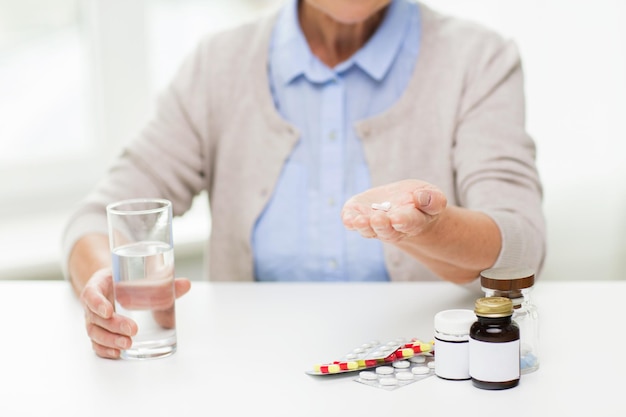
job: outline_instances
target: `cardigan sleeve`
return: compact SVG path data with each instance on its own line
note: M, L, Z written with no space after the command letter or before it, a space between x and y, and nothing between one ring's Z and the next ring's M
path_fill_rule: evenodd
M501 230L502 247L495 266L525 265L534 268L538 274L543 264L546 249L545 234L545 221L542 209L542 187L535 161L536 151L534 142L525 130L525 105L523 72L518 49L513 42L494 38L493 43L477 45L472 58L476 65L468 66L461 103L453 152L456 179L457 199L462 206L484 212L493 218Z
M172 201L174 215L181 215L190 208L194 196L204 188L204 134L207 130L205 124L209 118L207 114L206 95L198 94L202 90L203 80L206 76L204 44L200 43L199 47L184 62L170 84L157 100L155 112L145 126L124 148L104 177L78 206L68 219L62 238L62 267L65 277L68 278L67 267L70 253L77 240L89 233L107 233L106 204L128 198L154 197L165 198Z

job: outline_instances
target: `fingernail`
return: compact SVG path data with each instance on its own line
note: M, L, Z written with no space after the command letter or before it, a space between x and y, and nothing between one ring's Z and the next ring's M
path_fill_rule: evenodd
M107 313L106 308L104 305L100 305L100 307L98 309L98 313L101 317L105 318Z
M123 323L120 327L121 332L126 335L131 336L131 328L129 324L127 323Z
M123 337L117 337L115 341L115 345L123 349L125 349L127 346L127 339Z
M427 191L419 191L417 197L420 206L427 206L430 204L431 200L431 193Z

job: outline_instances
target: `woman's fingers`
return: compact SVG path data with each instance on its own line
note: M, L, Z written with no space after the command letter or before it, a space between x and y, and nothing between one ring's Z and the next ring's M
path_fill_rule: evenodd
M191 283L189 279L185 278L176 278L174 283L175 285L175 298L179 298L184 295L189 291L191 287Z

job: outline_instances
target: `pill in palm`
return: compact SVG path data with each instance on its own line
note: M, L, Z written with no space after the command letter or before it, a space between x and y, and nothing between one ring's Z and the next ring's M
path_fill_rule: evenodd
M388 201L384 201L386 202L378 203L373 203L371 204L371 208L375 210L389 211L391 207L391 203Z

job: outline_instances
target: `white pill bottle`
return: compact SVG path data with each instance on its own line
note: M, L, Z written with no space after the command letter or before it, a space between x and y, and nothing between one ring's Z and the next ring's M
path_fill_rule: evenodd
M451 380L470 380L469 367L469 334L472 323L476 320L476 316L473 310L459 309L445 310L436 314L434 319L435 339L435 374L442 379Z

